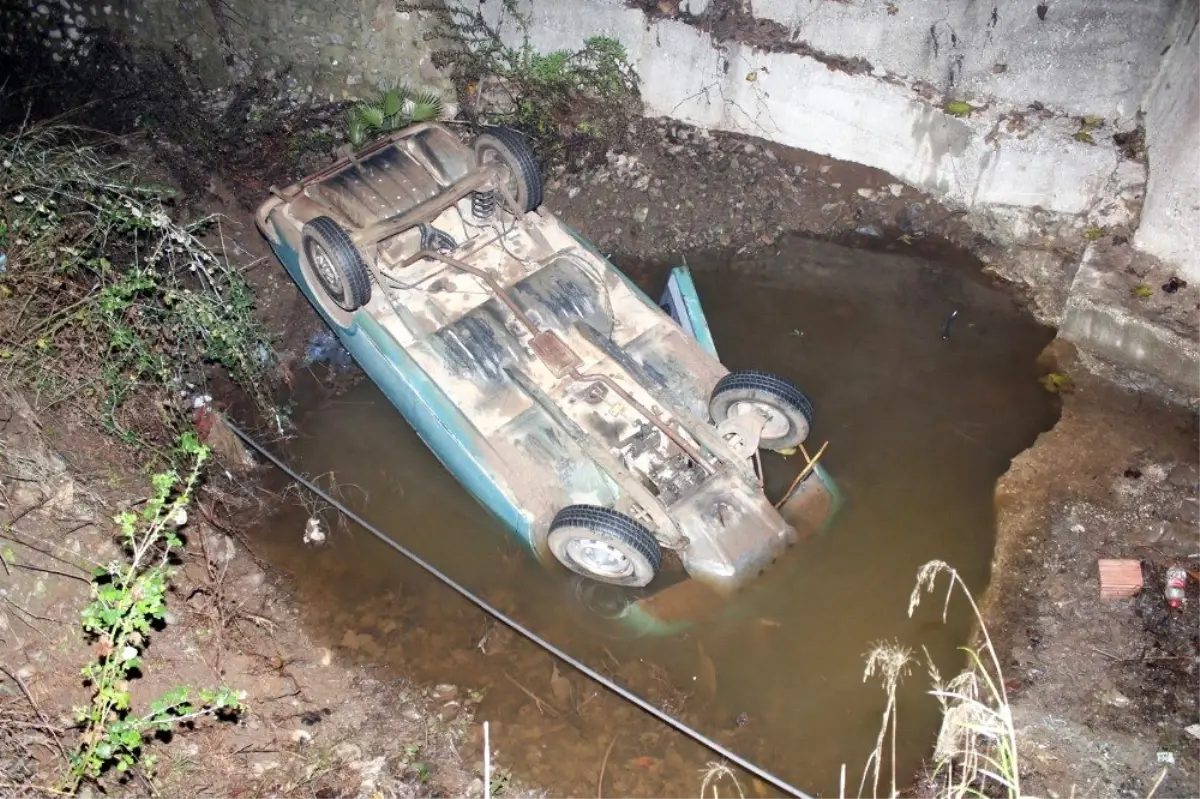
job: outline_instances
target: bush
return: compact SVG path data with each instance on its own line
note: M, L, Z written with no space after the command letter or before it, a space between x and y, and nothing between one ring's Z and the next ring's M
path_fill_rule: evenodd
M400 2L401 9L422 10L432 14L437 23L427 38L449 41L451 46L433 53L435 65L452 70L464 114L472 123L503 124L519 129L530 138L546 163L560 162L578 156L599 155L623 140L630 122L641 113L637 76L620 41L602 35L586 38L579 49L539 53L528 43L529 20L517 11L514 0L501 0L503 8L499 22L492 26L478 10ZM518 47L506 43L501 28L510 21L518 26L522 43Z
M7 257L0 278L0 376L34 391L37 410L70 401L128 441L163 439L163 431L174 426L173 399L181 389L204 383L206 366L216 363L268 413L276 413L265 390L277 361L267 336L254 314L251 292L238 269L201 240L206 232L220 233L220 219L210 216L182 225L167 212L173 191L138 181L131 165L117 161L77 130L64 127L35 127L0 137L0 249ZM137 396L156 399L157 412L142 402L136 412L121 412Z

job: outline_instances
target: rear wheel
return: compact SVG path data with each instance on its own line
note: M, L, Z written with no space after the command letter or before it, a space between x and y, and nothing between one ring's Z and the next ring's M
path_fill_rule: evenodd
M360 254L347 232L330 217L320 216L304 224L301 235L301 249L308 266L326 294L341 309L351 312L366 304L372 295L369 274Z
M541 205L543 193L542 183L534 156L524 139L516 130L504 127L494 127L474 140L473 148L480 166L497 163L502 166L505 188L514 199L521 212L533 211Z
M615 510L593 505L573 505L559 510L551 524L547 542L551 551L563 566L576 573L604 583L632 587L641 587L651 582L661 566L662 556L661 549L650 531L637 521Z
M721 379L714 388L709 403L710 415L717 426L736 415L758 412L767 419L762 429L759 445L761 449L784 450L799 446L807 437L811 427L813 415L812 406L808 398L786 379L770 373L751 370L743 370L730 373Z

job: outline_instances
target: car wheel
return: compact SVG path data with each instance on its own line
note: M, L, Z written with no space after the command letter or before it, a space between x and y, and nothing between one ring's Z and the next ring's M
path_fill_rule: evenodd
M812 404L805 395L787 380L771 373L751 370L730 372L718 382L713 391L709 403L710 414L714 423L718 425L734 416L751 412L761 412L768 419L762 430L759 446L763 449L782 450L799 446L807 437L811 428L813 416Z
M547 542L551 551L562 565L576 573L604 583L632 587L642 587L652 581L661 566L662 554L659 545L649 530L637 521L615 510L591 505L571 505L559 511L550 526Z
M522 212L533 211L541 205L543 196L542 183L534 156L521 134L511 128L494 127L474 140L473 148L480 166L499 162L503 165L506 178L506 189L516 202Z
M371 288L369 274L360 254L345 230L332 219L326 216L320 216L303 225L301 237L302 252L307 264L324 291L336 305L346 311L354 311L370 300Z

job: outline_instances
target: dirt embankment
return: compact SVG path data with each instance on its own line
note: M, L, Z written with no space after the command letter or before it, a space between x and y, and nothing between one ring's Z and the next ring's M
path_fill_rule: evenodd
M1196 728L1200 677L1200 605L1196 580L1200 564L1198 440L1196 416L1145 396L1123 391L1086 373L1076 362L1073 348L1059 340L1046 353L1049 368L1072 379L1060 422L1017 459L997 486L998 544L985 615L1005 665L1023 765L1023 789L1031 795L1142 796L1185 796L1194 794L1200 774L1200 729ZM1132 598L1101 601L1097 559L1140 560L1145 586ZM1183 609L1171 610L1163 594L1166 568L1179 565L1192 572Z

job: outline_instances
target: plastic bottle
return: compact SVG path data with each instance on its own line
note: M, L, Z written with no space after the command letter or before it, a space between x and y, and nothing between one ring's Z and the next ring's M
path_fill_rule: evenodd
M1176 566L1168 569L1166 576L1166 582L1165 595L1169 606L1176 609L1181 608L1185 600L1185 594L1188 577L1187 572L1184 568Z

